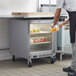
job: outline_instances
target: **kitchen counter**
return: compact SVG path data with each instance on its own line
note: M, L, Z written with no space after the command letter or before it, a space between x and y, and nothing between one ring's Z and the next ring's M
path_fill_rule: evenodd
M40 17L42 18L46 18L50 17L48 18L53 17L54 19L54 14L51 12L12 12L12 15L17 16L23 16L24 18L28 18L26 17L31 18L33 17L34 18ZM59 17L68 17L68 15L62 15Z
M16 19L14 18L19 19L53 19L54 17L54 15L49 16L39 15L33 15L35 16L31 15L0 15L0 19Z
M12 12L12 14L10 15L0 15L0 19L10 19L14 18L21 19L53 19L54 18L54 14L50 12L46 13L42 12L29 12L31 13L23 12ZM59 17L63 17L67 18L67 15L62 15Z
M17 12L13 12L12 15L0 15L0 18L24 18L22 19L26 18L24 19L29 18L53 18L55 16L51 13L27 13Z

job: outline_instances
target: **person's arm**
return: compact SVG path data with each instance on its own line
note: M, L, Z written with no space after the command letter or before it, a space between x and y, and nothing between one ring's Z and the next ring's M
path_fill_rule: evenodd
M64 25L69 23L69 19L66 19L66 20L59 24L58 26L61 27Z
M55 13L54 20L54 25L53 23L54 27L57 23L57 22L59 19L61 11L61 8L57 8Z
M69 19L67 19L60 24L64 25L69 23Z
M57 7L54 18L54 22L52 26L54 27L57 23L57 22L59 19L62 7L63 8L64 8L65 0L57 0Z

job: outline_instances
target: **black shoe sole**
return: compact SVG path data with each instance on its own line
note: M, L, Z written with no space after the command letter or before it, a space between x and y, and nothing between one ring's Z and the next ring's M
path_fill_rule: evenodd
M71 68L67 69L63 68L63 71L66 72L74 72Z
M76 76L76 73L74 72L68 72L68 76Z

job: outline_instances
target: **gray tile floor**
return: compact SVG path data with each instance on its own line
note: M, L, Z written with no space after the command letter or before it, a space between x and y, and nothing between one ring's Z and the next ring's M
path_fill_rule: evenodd
M12 60L0 61L0 76L68 76L67 73L63 72L62 69L64 67L66 67L70 65L71 63L71 59L67 60L59 61L57 60L54 64L50 64L49 59L42 59L33 61L33 63L32 68L29 68L26 63L25 60L21 59L19 60L14 61L16 62L12 62Z

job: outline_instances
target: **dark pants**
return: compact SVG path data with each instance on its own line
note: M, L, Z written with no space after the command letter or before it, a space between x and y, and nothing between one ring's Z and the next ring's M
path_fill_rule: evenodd
M75 43L75 37L76 25L76 12L68 12L69 14L70 26L70 41L71 43Z
M76 12L68 12L69 14L70 26L70 41L72 44L72 59L71 70L72 68L75 72L76 70Z

